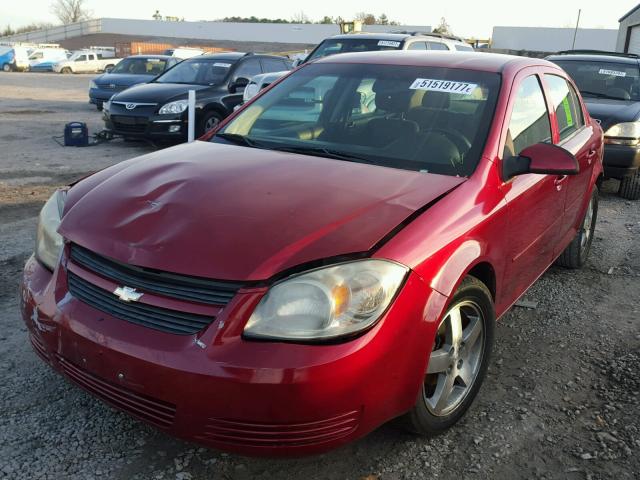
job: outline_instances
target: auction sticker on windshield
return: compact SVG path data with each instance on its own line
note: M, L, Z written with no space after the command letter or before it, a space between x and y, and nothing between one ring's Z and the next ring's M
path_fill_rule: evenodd
M381 40L378 42L378 46L397 47L401 46L400 45L400 42L396 41L391 41Z
M409 89L434 91L454 93L469 95L474 91L477 86L477 84L465 82L417 78L410 87Z
M607 69L600 69L598 73L602 75L610 75L620 77L626 77L626 72Z

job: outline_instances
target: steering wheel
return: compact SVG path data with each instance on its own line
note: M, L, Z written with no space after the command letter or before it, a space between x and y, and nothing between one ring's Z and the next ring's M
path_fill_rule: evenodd
M452 130L448 130L437 128L429 129L429 133L439 133L443 135L453 142L452 143L457 147L460 154L460 158L463 159L465 155L471 148L471 144L469 140L462 134L456 131Z

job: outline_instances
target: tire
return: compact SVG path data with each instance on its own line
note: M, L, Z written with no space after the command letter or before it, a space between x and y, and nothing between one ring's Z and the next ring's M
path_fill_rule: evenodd
M598 207L598 188L594 185L589 204L586 211L577 233L572 241L557 259L555 264L565 268L574 269L581 268L587 261L594 235L595 227L597 219Z
M629 200L636 200L640 199L640 168L632 175L626 176L621 179L618 193L620 197Z
M430 357L423 385L413 408L403 418L405 426L408 430L421 435L432 436L443 432L460 420L472 403L479 390L486 375L493 344L496 319L491 293L481 281L471 276L467 276L453 296L449 306L438 328L434 342L430 350ZM455 329L450 327L455 323L460 324L459 335L453 333ZM451 386L449 395L445 397L447 386Z
M12 65L8 63L6 63L2 65L2 70L5 72L11 72L12 70Z
M217 112L213 111L209 111L204 115L200 125L200 131L198 137L206 133L214 128L216 128L223 119L222 115Z
M96 108L98 111L102 111L103 109L103 103L98 103L96 104Z
M70 67L63 67L60 73L65 74L69 74L73 73Z

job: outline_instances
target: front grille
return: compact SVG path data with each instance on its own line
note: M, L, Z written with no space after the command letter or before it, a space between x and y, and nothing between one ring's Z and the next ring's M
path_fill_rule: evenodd
M76 298L90 306L115 317L132 323L167 333L187 335L197 333L206 327L214 320L214 316L207 316L163 308L136 302L123 302L111 292L98 287L85 280L81 277L69 271L67 279L69 292Z
M145 133L148 123L146 117L136 117L116 116L112 116L111 119L113 126L116 131L120 131L130 133Z
M203 432L196 437L201 440L230 445L258 447L287 447L319 444L338 439L350 434L358 427L360 412L356 410L327 419L302 423L287 423L283 424L269 423L250 423L231 419L211 418L205 425Z
M118 385L106 381L86 371L72 363L60 355L56 355L59 364L63 371L70 380L107 403L128 413L161 428L169 428L173 423L176 411L175 405L135 393Z
M239 282L229 282L212 280L200 277L196 277L177 274L125 264L102 256L76 244L72 244L70 256L74 262L96 274L114 281L120 285L124 285L144 291L182 300L191 301L207 304L224 306L232 299L243 284Z

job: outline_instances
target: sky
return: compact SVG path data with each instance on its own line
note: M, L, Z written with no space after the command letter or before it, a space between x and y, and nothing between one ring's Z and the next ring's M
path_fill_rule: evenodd
M487 0L480 1L462 0L428 1L407 0L403 1L373 0L361 1L329 0L302 2L295 0L248 0L231 2L194 0L133 0L84 0L95 17L150 19L157 9L162 15L183 17L187 20L212 20L229 16L281 18L290 19L296 13L302 11L314 21L326 15L350 19L358 12L364 10L377 16L384 13L391 19L403 24L436 26L443 16L455 34L467 37L486 38L490 37L493 26L574 27L579 9L583 9L579 26L587 28L618 28L618 19L638 4L640 0L536 0L532 2L523 1ZM50 10L51 0L25 0L18 2L0 0L0 29L9 24L14 28L33 22L57 22Z

